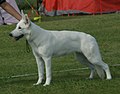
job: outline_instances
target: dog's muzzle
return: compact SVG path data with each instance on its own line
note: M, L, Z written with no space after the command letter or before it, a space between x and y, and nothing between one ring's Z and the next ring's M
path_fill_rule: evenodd
M14 38L16 41L23 37L24 35L23 34L19 36L15 37L10 33L9 36L14 37Z

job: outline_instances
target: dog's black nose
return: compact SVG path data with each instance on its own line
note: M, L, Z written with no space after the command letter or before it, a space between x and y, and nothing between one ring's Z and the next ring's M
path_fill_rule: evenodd
M9 36L13 37L13 36L10 32Z

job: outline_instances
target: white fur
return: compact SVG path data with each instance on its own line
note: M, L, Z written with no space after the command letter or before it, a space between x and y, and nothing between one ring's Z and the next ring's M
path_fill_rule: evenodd
M65 31L67 30L61 31L55 31L45 30L31 22L30 21L28 17L22 13L22 20L17 24L16 29L11 32L10 35L11 33L13 37L17 37L21 35L22 34L24 34L28 42L32 48L33 53L36 59L37 64L38 68L38 72L39 78L36 84L35 85L41 84L43 79L44 79L44 66L45 64L46 74L46 81L44 85L45 86L50 84L52 78L51 75L51 58L54 56L60 56L66 54L72 53L72 52L76 53L77 60L84 64L85 64L90 67L91 71L89 78L93 78L94 73L95 69L96 69L99 76L103 79L105 75L104 76L104 71L105 71L107 79L112 79L109 68L107 64L103 62L100 54L98 45L95 39L95 38L88 34L82 32L70 31ZM19 28L20 27L22 28Z

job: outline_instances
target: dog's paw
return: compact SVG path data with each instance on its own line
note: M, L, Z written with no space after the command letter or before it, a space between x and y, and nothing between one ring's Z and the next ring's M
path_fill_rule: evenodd
M34 83L36 84L32 84L35 86L42 84L40 83Z
M111 80L113 78L108 78L105 80Z
M105 79L107 80L111 80L112 78L112 76L110 75Z
M51 84L46 84L46 83L42 86L49 86Z
M34 83L33 86L35 86L40 85L38 83Z
M47 78L45 84L42 86L46 86L50 85L51 81L51 78Z
M41 84L42 84L42 79L39 79L37 83L33 84L35 86Z
M38 82L32 85L36 86L42 84L42 82Z

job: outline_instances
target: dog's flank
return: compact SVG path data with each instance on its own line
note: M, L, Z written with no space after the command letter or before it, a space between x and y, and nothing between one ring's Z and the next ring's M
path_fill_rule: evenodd
M109 68L109 66L105 63L102 60L99 49L98 45L95 38L88 34L82 32L70 31L52 31L43 29L30 21L27 15L24 15L24 13L22 13L22 18L20 22L17 25L16 29L11 32L10 35L11 36L15 38L21 36L22 34L25 36L29 43L32 49L34 56L35 56L38 68L38 74L39 78L36 84L33 85L36 85L41 84L43 79L44 79L44 66L45 64L46 76L46 81L44 85L45 86L50 84L52 78L51 75L52 75L51 70L51 58L54 56L60 56L66 54L72 53L72 52L76 53L77 60L81 63L86 65L90 68L91 72L89 78L92 79L94 75L95 70L97 70L97 72L100 78L104 79L106 73L107 80L112 78L111 75ZM104 73L105 71L105 75ZM19 28L20 27L22 28Z

